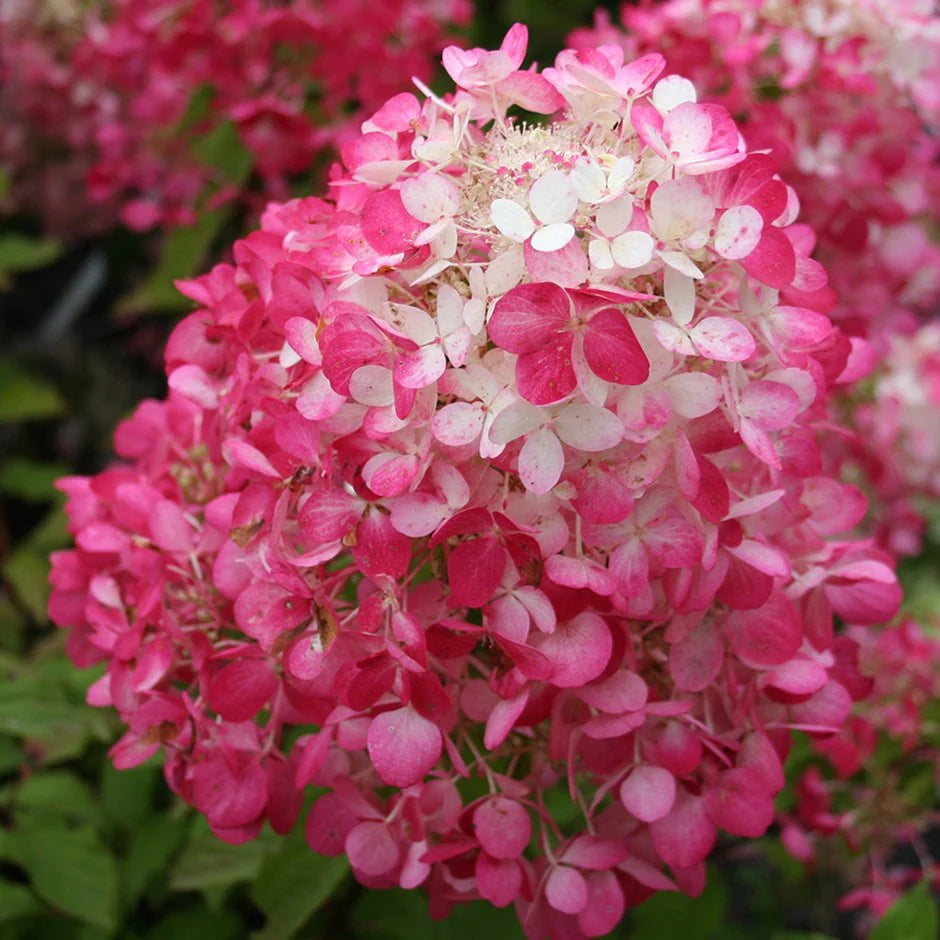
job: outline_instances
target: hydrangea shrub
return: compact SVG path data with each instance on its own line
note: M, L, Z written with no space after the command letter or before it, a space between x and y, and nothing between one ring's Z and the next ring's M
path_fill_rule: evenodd
M515 907L528 936L602 936L655 891L700 892L718 833L757 838L770 826L793 729L823 738L838 733L869 684L857 670L857 641L834 632L834 618L865 625L892 617L901 596L889 558L871 542L847 536L866 512L864 495L827 472L821 451L831 391L863 372L851 342L825 312L825 270L809 256L813 232L798 220L800 203L767 154L750 151L726 108L697 102L695 88L652 52L628 62L619 46L564 50L549 69L522 68L528 33L517 24L497 50L446 48L442 59L456 92L394 95L344 147L327 195L268 205L260 229L234 244L234 261L178 286L199 308L176 328L166 349L168 397L143 403L116 431L119 464L93 477L63 479L76 548L53 556L51 612L77 665L106 664L89 700L116 708L128 729L111 753L120 768L163 753L167 783L231 843L303 824L312 852L347 855L361 884L426 889L435 916L475 898ZM299 820L307 787L326 790Z

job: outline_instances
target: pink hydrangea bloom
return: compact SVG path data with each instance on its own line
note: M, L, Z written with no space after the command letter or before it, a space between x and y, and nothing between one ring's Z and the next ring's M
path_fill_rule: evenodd
M466 21L470 11L468 0L389 0L378 5L359 0L280 3L273 0L236 0L221 7L210 0L122 0L84 4L55 3L50 0L16 0L0 9L4 53L0 63L0 164L13 178L6 209L39 212L50 228L69 238L121 221L134 230L193 223L197 210L249 193L248 180L226 178L193 147L227 120L235 125L240 143L251 155L257 182L265 198L285 198L291 176L315 168L317 161L413 75L428 81L449 27Z
M700 101L722 104L739 119L749 147L771 151L780 171L799 197L802 220L812 226L816 244L807 231L800 240L829 273L828 288L812 264L802 263L799 289L815 296L852 335L868 337L879 349L889 335L918 316L934 316L940 301L940 248L930 233L940 205L940 144L936 134L940 119L940 25L933 0L670 0L622 6L623 31L612 24L606 11L597 12L594 28L575 31L569 41L576 47L606 44L621 46L629 57L654 52L665 54L674 82L671 94L683 93L682 75L693 80Z
M940 770L940 745L936 725L926 711L940 699L940 645L935 622L923 626L907 618L882 629L854 627L841 642L856 644L861 681L869 687L840 735L814 741L814 752L825 761L811 765L797 781L795 813L781 817L781 839L790 854L809 865L832 865L834 858L849 870L842 872L843 879L857 886L840 900L840 908L865 908L878 917L913 883L923 878L935 885L940 884L940 863L923 834L940 821L940 814L904 781L934 779ZM877 760L876 751L885 739L890 739L898 751L890 764ZM906 864L899 860L898 847L904 844L913 845L919 865ZM825 843L838 840L847 850L840 853L825 852Z
M347 855L362 884L427 889L435 915L477 898L515 907L528 936L603 936L627 909L660 889L700 893L718 832L756 838L769 827L793 728L824 738L841 730L860 687L850 656L834 639L833 617L864 624L893 616L900 596L889 561L874 545L849 538L865 498L825 473L817 435L832 384L844 374L852 345L799 286L805 247L790 191L766 156L748 152L728 113L662 78L661 56L626 62L619 47L564 52L543 72L521 69L527 32L514 26L498 52L447 50L444 59L458 89L444 98L397 95L367 121L331 176L330 196L269 205L260 229L234 245L234 262L178 286L200 307L177 327L167 347L168 398L143 403L115 435L122 464L93 478L64 479L76 549L54 556L51 610L78 665L106 662L90 700L117 708L129 728L112 753L126 767L163 749L168 783L228 841L251 839L266 821L279 833L294 826L308 784L327 789L304 821L313 851ZM552 113L549 123L531 125L506 113L518 103ZM546 807L547 794L569 803L578 823L561 825ZM820 489L853 509L835 514Z

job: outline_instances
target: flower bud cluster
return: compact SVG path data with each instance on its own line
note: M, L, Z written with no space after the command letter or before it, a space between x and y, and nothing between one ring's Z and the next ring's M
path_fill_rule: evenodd
M51 610L78 665L107 664L89 700L116 708L129 728L112 753L123 768L163 750L168 784L232 842L294 826L308 785L325 789L303 822L313 851L347 855L357 878L368 887L426 888L435 914L476 898L515 907L529 936L603 936L628 908L661 889L699 893L718 832L757 838L770 826L792 728L823 737L839 732L866 684L856 671L856 642L833 634L834 616L862 625L892 617L900 595L887 555L846 535L866 512L863 494L825 473L819 441L831 388L857 376L852 344L813 303L827 283L793 194L766 155L748 151L727 109L706 103L654 53L626 62L619 46L565 51L545 70L522 69L528 34L517 24L496 50L446 48L442 61L458 89L444 98L398 94L368 119L331 177L330 196L269 205L259 230L234 245L234 262L179 286L200 307L176 328L167 347L168 399L144 402L115 435L122 464L91 478L63 479L77 548L54 556ZM529 124L506 114L513 106L551 118Z

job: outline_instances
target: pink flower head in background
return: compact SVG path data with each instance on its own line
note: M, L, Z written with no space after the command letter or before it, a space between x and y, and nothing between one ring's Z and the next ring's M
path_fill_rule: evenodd
M167 347L168 399L144 402L115 435L121 464L92 478L63 479L77 548L54 556L52 610L77 665L107 664L89 699L117 708L128 730L112 751L117 766L131 766L163 749L167 783L232 843L295 826L307 786L326 788L303 822L313 851L346 855L363 885L427 889L435 915L477 898L515 907L528 936L603 936L631 906L659 890L699 893L718 832L757 838L771 825L792 729L825 738L839 732L860 692L851 642L834 638L834 617L863 625L893 616L900 594L886 555L849 535L866 511L863 495L825 473L817 433L832 386L858 375L850 342L815 304L826 275L812 259L792 192L767 156L749 151L724 107L699 103L691 83L665 78L658 53L628 62L618 46L563 51L550 69L522 69L527 30L515 25L498 51L447 49L443 62L458 88L443 98L397 94L361 126L331 176L330 196L269 205L260 229L234 245L234 262L179 286L199 307L176 328ZM533 124L508 113L517 105L550 116Z
M378 5L358 0L282 3L265 0L235 0L221 6L207 0L118 0L114 3L62 4L44 0L17 0L0 11L3 51L0 61L0 164L12 178L4 210L37 212L52 230L71 238L121 221L133 230L192 224L199 212L259 187L266 198L285 198L291 176L309 171L370 113L413 76L430 81L434 58L445 44L447 28L466 22L471 8L466 0L389 0ZM239 144L251 165L228 166ZM219 137L214 151L210 143L226 123L234 125L233 138Z
M577 30L569 39L574 47L614 44L631 56L657 51L666 57L669 71L693 80L700 100L724 105L738 119L749 148L771 152L781 173L798 195L802 220L813 228L803 236L829 273L829 285L807 281L801 289L814 295L852 335L869 337L879 351L893 331L909 328L913 318L934 315L940 302L940 249L932 232L940 204L940 142L940 23L932 0L668 0L623 6L623 31L612 24L606 11L597 12L594 29Z

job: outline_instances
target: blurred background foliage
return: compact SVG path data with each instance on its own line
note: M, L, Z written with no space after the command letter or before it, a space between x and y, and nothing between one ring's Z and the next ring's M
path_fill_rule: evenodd
M302 827L284 839L269 832L239 847L224 844L163 785L157 760L130 771L114 771L105 753L120 731L112 714L83 703L95 671L77 672L65 657L63 640L46 618L48 553L69 543L61 499L51 484L65 473L94 473L109 463L112 429L141 398L163 394L162 345L177 316L192 307L173 287L173 279L191 275L220 260L247 221L231 206L203 209L195 226L163 234L137 235L121 229L68 248L40 235L31 218L0 218L0 777L0 936L14 940L189 940L288 939L455 940L488 936L509 940L521 936L515 914L480 903L455 911L446 922L431 921L421 892L369 892L351 880L345 858L318 858L306 848ZM660 894L628 914L616 936L680 940L817 940L854 935L855 923L835 907L846 886L827 873L808 873L770 836L751 844L718 846L702 897ZM478 0L467 43L495 48L513 21L529 23L531 59L548 64L572 28L590 22L593 0ZM922 884L903 898L874 929L872 940L934 940L937 935L937 906ZM240 185L251 177L252 164L230 125L191 145L199 159L218 170L219 179ZM914 613L940 610L940 531L934 531L932 552L903 571ZM318 191L313 175L295 181L297 194ZM203 106L198 92L181 127ZM808 748L795 748L794 763L809 761Z

